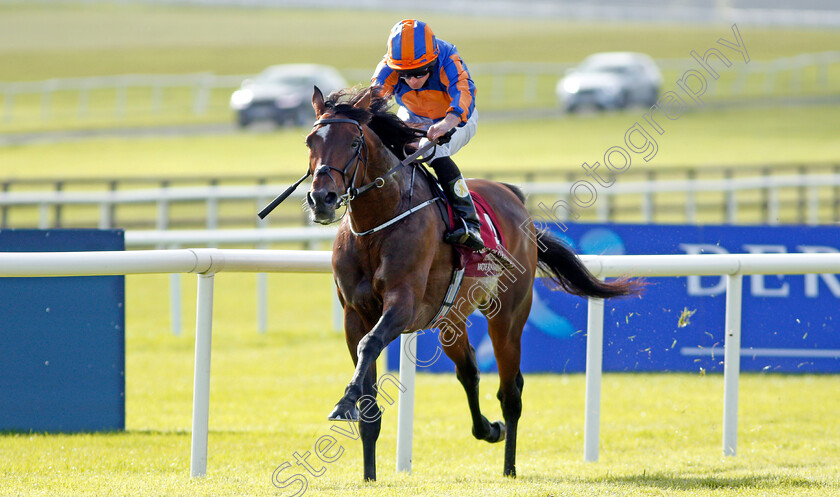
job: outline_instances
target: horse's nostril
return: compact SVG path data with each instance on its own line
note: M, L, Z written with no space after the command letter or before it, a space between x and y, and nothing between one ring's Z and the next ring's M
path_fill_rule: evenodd
M307 192L306 195L306 199L309 206L309 207L314 208L315 206L315 202L311 192Z
M336 203L338 199L338 195L334 192L330 192L325 196L324 200L326 205L332 205Z

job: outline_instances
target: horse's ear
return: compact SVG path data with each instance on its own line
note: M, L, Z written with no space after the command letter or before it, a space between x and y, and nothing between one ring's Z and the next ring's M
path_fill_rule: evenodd
M316 116L320 116L326 112L326 106L324 101L324 97L320 89L316 86L314 86L314 90L312 98L312 105L315 111Z
M355 102L354 107L356 108L366 110L370 107L372 96L371 89L369 88L364 91L364 95Z

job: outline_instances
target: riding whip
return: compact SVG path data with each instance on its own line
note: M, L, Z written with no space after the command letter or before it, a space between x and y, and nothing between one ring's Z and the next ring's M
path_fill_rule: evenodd
M456 130L453 128L439 138L431 141L405 159L397 166L383 176L387 176L391 174L401 167L407 165L426 153L437 145L447 143ZM311 172L308 172L265 207L258 213L259 218L263 219L290 195L304 180L310 176ZM367 190L360 190L359 193ZM372 184L367 187L374 185Z
M281 203L289 196L293 193L296 188L307 178L312 174L308 171L307 173L298 180L259 212L258 215L260 219L263 219L271 212Z

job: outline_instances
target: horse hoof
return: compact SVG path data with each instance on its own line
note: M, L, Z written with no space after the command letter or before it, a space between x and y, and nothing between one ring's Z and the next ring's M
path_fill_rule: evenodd
M493 440L489 441L492 443L497 443L505 440L506 436L506 427L503 421L496 421L490 424L493 428L494 434L498 431L498 436Z
M359 412L355 405L339 402L335 407L328 417L328 420L333 421L359 421Z
M506 425L501 420L489 423L489 432L486 436L482 437L476 434L475 427L473 429L473 434L477 439L485 441L489 443L497 443L501 441L505 440L506 432Z

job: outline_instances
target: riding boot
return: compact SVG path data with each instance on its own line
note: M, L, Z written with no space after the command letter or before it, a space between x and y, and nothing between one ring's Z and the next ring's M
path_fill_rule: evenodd
M446 234L444 238L447 243L463 245L475 251L482 250L484 246L480 232L480 222L467 186L456 165L449 157L441 157L431 161L431 165L441 183L443 190L455 213L459 219L455 222L461 225L456 227L450 232Z

